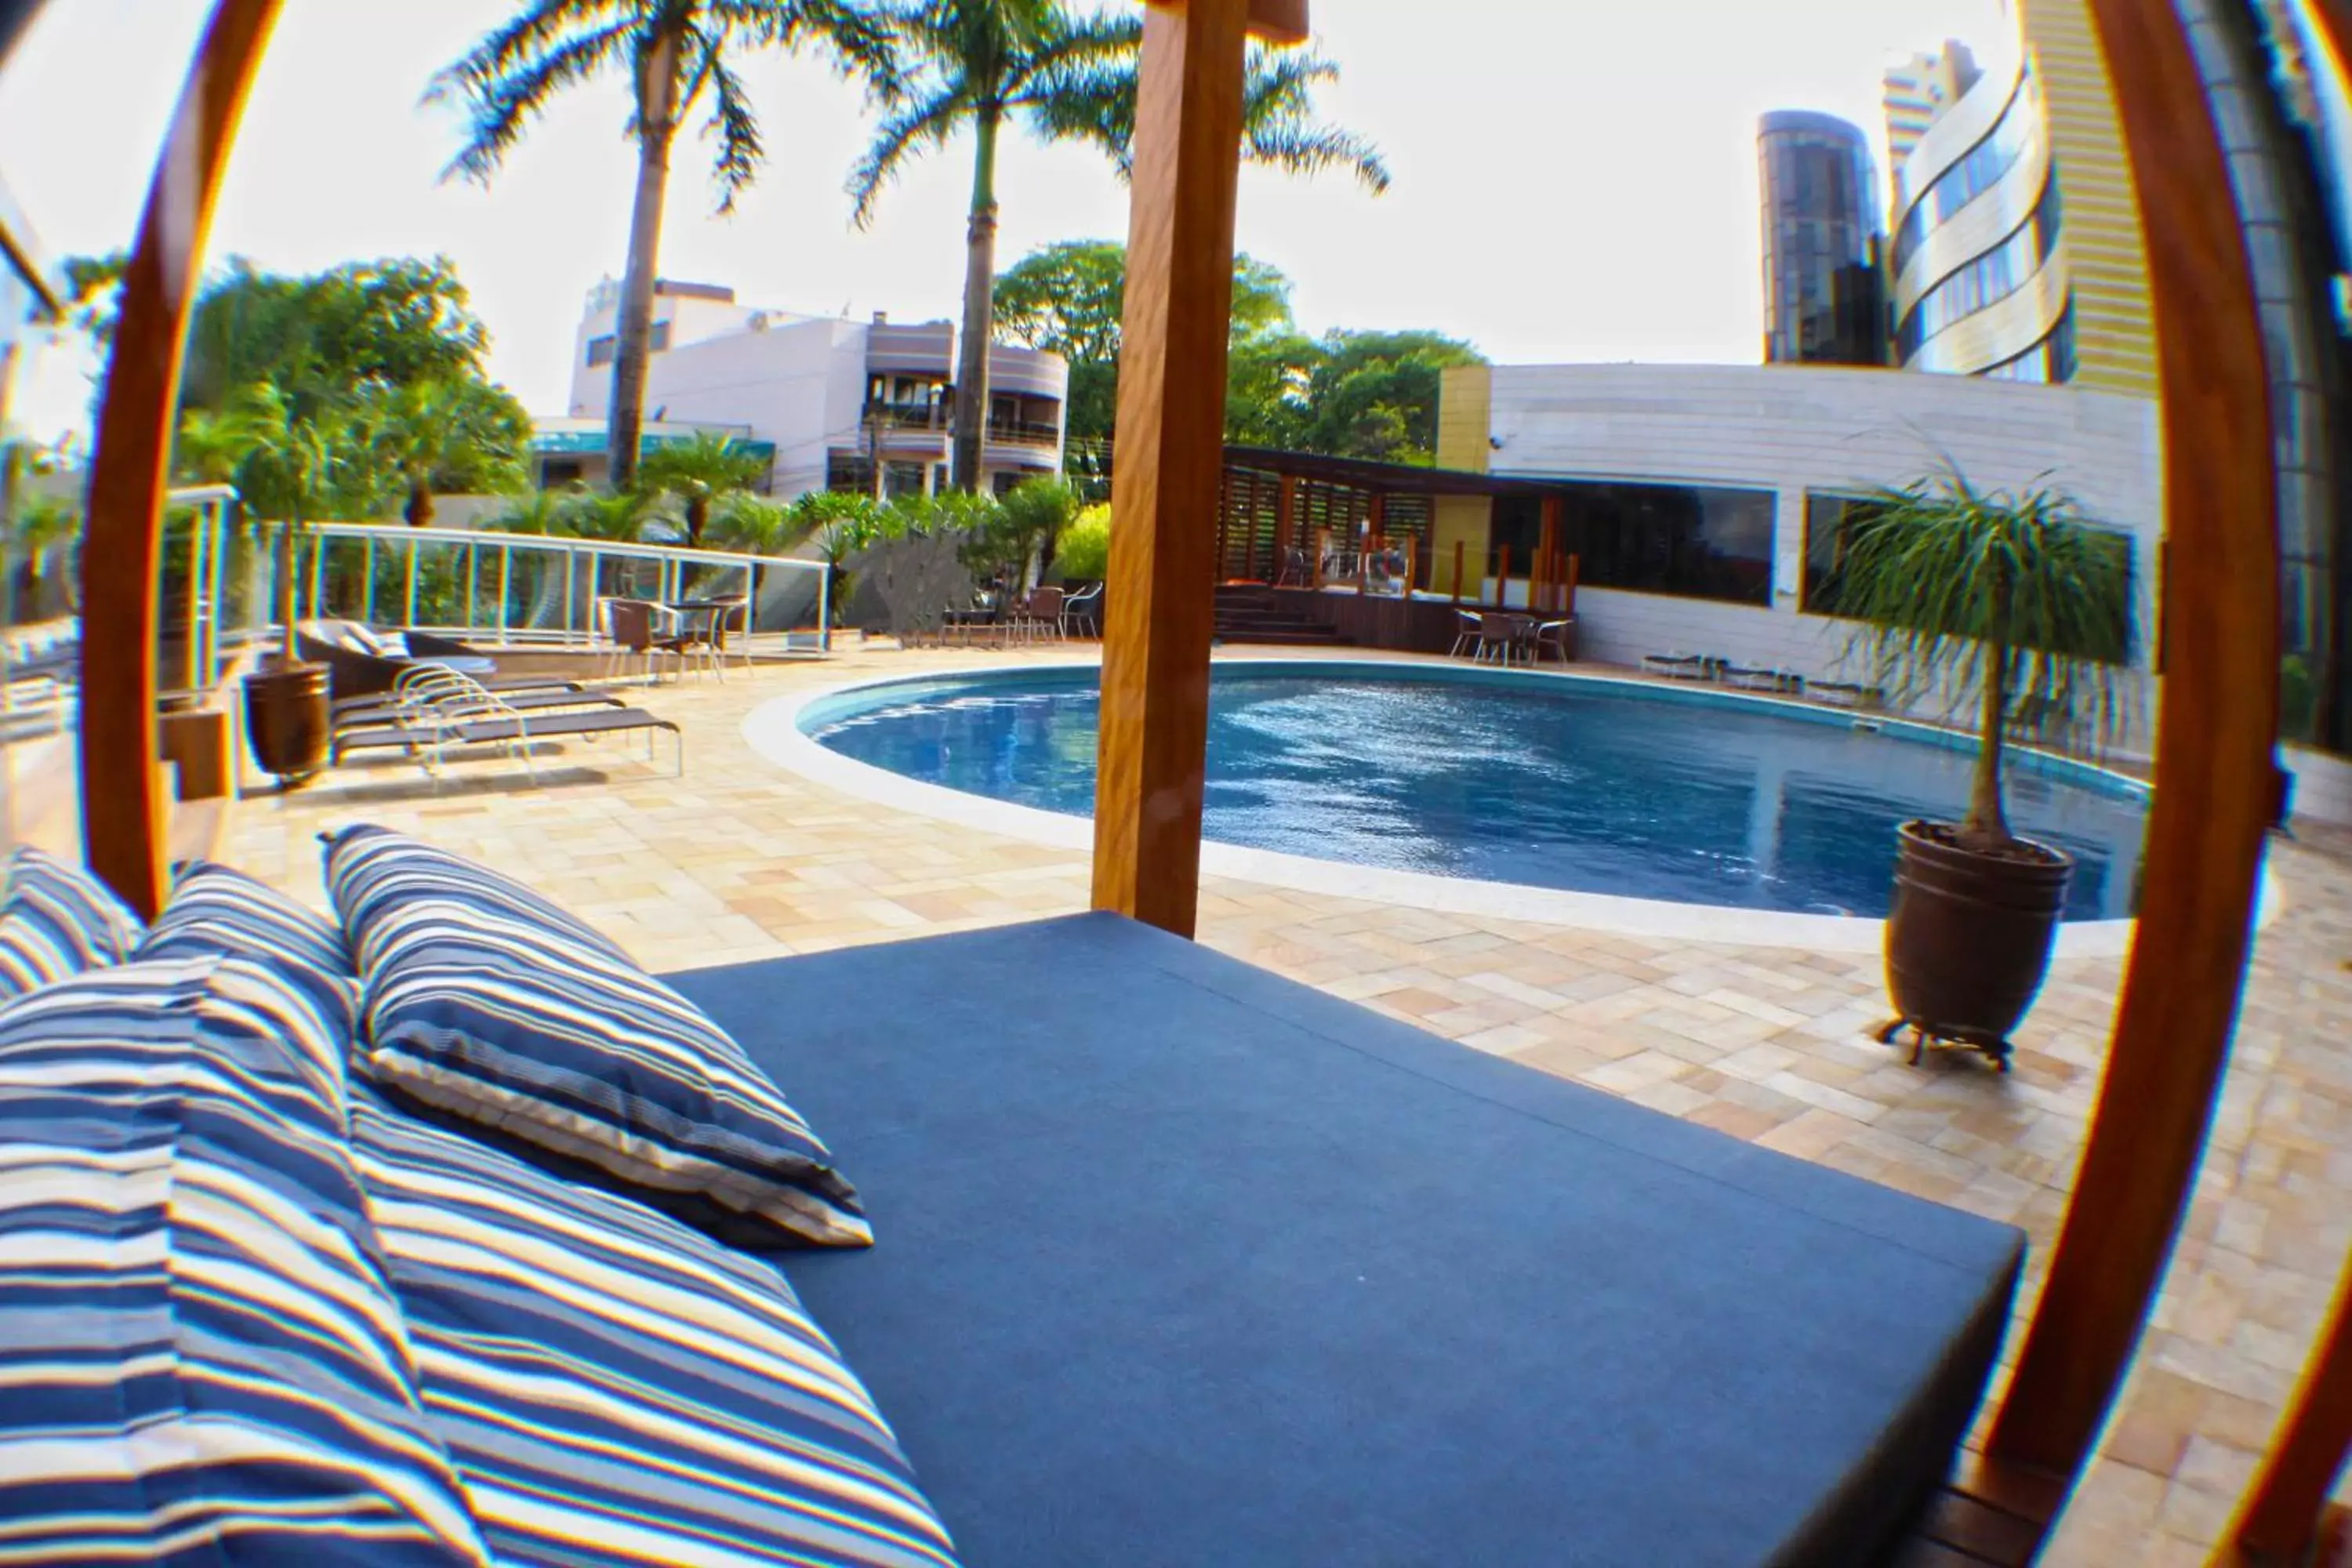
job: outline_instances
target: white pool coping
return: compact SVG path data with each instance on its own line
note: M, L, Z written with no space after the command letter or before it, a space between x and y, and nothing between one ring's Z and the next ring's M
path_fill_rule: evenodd
M1879 952L1885 921L1877 919L1818 915L1602 895L1350 864L1203 840L1202 873L1291 890L1459 914L1666 940L1843 952ZM1090 855L1094 826L1089 819L1006 803L908 777L835 752L803 731L799 716L814 704L892 686L929 684L990 673L982 669L873 678L788 695L759 706L744 718L740 731L757 754L794 774L878 805L1041 846ZM2130 952L2136 921L2067 921L2060 929L2054 954L2066 959L2121 958ZM1099 673L1091 661L1020 665L1024 676ZM2279 885L2266 869L2257 924L2267 925L2279 910ZM1219 668L1297 668L1297 659L1219 658ZM1578 673L1578 680L1654 693L1652 683ZM1393 679L1396 660L1363 661L1379 666ZM1317 668L1350 662L1318 657Z

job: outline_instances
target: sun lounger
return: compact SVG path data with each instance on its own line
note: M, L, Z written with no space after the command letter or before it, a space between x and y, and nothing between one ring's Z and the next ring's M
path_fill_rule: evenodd
M625 706L624 699L607 690L574 687L567 689L509 690L496 693L508 708L523 712L553 712L572 709L617 708ZM331 723L338 731L406 725L412 717L396 697L387 696L353 699L334 706Z
M336 735L332 758L337 763L352 752L373 749L406 749L431 753L436 762L449 750L467 746L498 744L524 749L536 741L637 731L668 731L677 738L677 774L683 774L683 739L678 725L641 710L625 707L546 715L527 715L362 730ZM528 765L528 750L521 752Z
M1701 654L1667 653L1644 655L1641 663L1645 672L1680 679L1714 680L1727 662L1718 657Z
M299 629L296 634L296 652L302 659L328 667L331 700L340 705L356 699L378 699L394 689L404 672L419 668L458 668L487 689L499 692L553 689L582 690L581 683L552 676L499 675L492 662L488 669L462 669L445 659L432 660L389 656L346 647Z

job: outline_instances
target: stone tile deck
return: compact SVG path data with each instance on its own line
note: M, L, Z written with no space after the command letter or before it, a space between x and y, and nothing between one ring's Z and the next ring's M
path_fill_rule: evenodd
M2053 973L2006 1079L1968 1056L1935 1056L1916 1068L1864 1033L1885 1013L1876 956L1670 942L1420 910L1213 879L1202 887L1201 938L1221 950L1439 1033L1789 1153L2025 1226L2035 1244L2020 1321L2039 1290L2039 1264L2064 1210L2121 975L2119 961L2064 961ZM1087 656L1086 650L914 652L850 644L831 661L656 689L641 700L686 726L689 773L681 782L616 741L549 758L535 789L509 761L460 763L436 791L412 765L387 763L288 796L255 795L231 818L227 858L320 902L314 834L324 825L380 820L501 866L590 919L656 970L717 964L1075 911L1088 902L1084 858L884 808L780 771L753 753L739 730L751 708L788 691L879 676ZM2080 1565L2202 1563L2267 1439L2352 1247L2352 835L2315 834L2273 851L2285 908L2258 942L2233 1059L2189 1222L2135 1373L2104 1447L2043 1561Z

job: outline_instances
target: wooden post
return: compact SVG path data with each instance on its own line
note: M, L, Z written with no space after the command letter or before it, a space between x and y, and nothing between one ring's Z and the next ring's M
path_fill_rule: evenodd
M1561 614L1571 616L1575 614L1575 599L1580 567L1580 557L1573 553L1567 555Z
M1119 442L1102 676L1092 899L1094 908L1119 912L1189 938L1195 929L1215 574L1214 535L1201 521L1216 505L1220 474L1248 0L1192 0L1148 5L1143 18L1118 414Z
M278 0L218 0L198 47L156 166L126 271L93 454L84 558L105 565L86 574L80 683L81 812L86 857L92 870L144 918L154 917L163 899L168 806L162 784L155 652L160 600L158 570L167 474L186 336L220 181L250 83L278 9Z
M2084 1463L2137 1344L2203 1150L2240 996L2260 865L2274 801L2279 585L2268 377L2238 212L2198 71L2172 8L2133 0L2090 0L2137 183L2148 255L2160 378L2166 533L2175 559L2198 563L2164 584L2164 664L2143 868L2144 896L2098 1100L2040 1303L1985 1446L1990 1462L2034 1467L2070 1481Z
M1543 498L1540 509L1540 533L1537 558L1545 564L1540 577L1547 588L1550 583L1550 567L1558 550L1563 507L1561 498L1556 494ZM1531 589L1530 609L1549 608L1549 597L1538 599Z
M1498 608L1508 608L1508 584L1510 574L1510 548L1507 542L1499 547L1497 564L1497 586L1495 603Z
M1403 597L1410 599L1418 583L1419 547L1419 537L1414 535L1408 535L1405 541L1403 582L1404 587Z
M2281 1563L2308 1562L2328 1497L2352 1447L2352 1265L2347 1266L2326 1331L2279 1426L2277 1437L2226 1537L2251 1561L2275 1561Z
M1276 504L1276 577L1280 578L1296 534L1297 479L1296 475L1284 475L1279 481Z
M1459 606L1462 597L1462 588L1465 566L1465 541L1457 537L1454 551L1452 586L1454 605Z

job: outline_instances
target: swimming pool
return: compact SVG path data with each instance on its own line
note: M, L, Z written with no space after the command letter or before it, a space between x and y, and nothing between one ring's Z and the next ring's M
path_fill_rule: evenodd
M1521 886L1761 910L1883 918L1891 890L1894 826L1914 816L1958 816L1966 800L1970 756L1945 737L1912 726L1859 727L1847 716L1714 693L1601 679L1455 667L1332 662L1220 663L1213 677L1204 832L1211 840L1329 861ZM798 728L829 752L916 780L1020 805L1083 817L1091 811L1098 711L1094 670L1033 669L877 685L820 700L799 711ZM2137 788L2095 769L2012 753L2009 795L2012 825L2077 857L2068 920L2121 919L2130 914L2144 806Z

